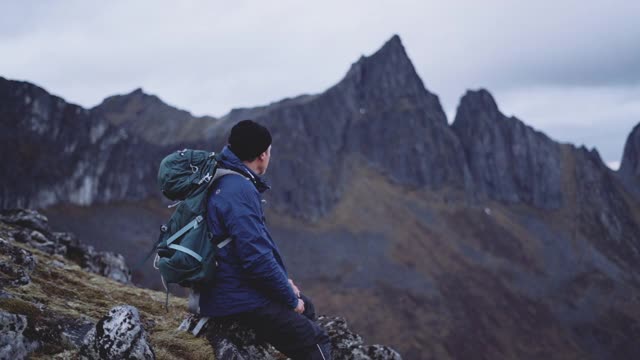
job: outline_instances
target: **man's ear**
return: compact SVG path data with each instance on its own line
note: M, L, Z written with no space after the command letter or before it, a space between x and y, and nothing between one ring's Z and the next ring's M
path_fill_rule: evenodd
M259 159L262 161L266 158L267 154L267 151L264 152L259 155Z

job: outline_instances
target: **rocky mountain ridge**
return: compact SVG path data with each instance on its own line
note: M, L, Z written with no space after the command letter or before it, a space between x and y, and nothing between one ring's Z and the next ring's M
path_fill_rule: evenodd
M18 207L43 207L66 202L83 205L113 201L125 198L144 198L157 191L154 186L156 167L154 163L158 153L166 151L145 142L125 129L91 116L91 112L76 105L70 104L34 85L0 78L0 124L3 150L11 154L0 166L0 170L4 175L0 187L2 209ZM135 152L135 158L130 157Z
M455 121L450 127L437 97L426 90L405 52L399 37L394 36L375 54L357 60L338 84L319 95L307 95L252 109L236 109L220 119L209 117L198 118L165 104L155 96L145 94L139 89L128 94L110 97L90 111L71 104L30 84L0 79L0 119L6 131L2 142L6 148L17 150L18 155L2 165L7 176L1 185L3 209L18 206L43 207L66 202L85 205L158 196L155 181L156 164L167 153L180 147L197 147L218 150L224 145L226 134L232 124L243 118L253 118L272 127L277 154L283 161L275 162L270 177L277 185L272 193L274 206L281 211L309 220L317 219L329 212L341 196L348 172L343 159L353 157L365 162L402 186L427 188L436 191L444 188L461 190L469 194L482 194L502 201L523 203L544 208L558 208L562 202L560 190L561 157L560 144L513 118L507 118L500 114L492 97L486 90L469 92L462 98ZM630 136L620 172L627 183L634 180L634 168L638 155L632 145ZM297 191L300 187L318 189L312 192ZM475 134L482 130L484 147ZM21 166L20 162L31 163L30 167ZM514 164L517 171L508 173ZM28 183L19 179L32 178Z
M619 172L620 176L626 185L628 190L636 194L640 199L640 123L635 126L629 135L625 144L623 155Z
M46 216L32 210L14 209L0 213L0 359L50 358L61 359L193 359L243 360L256 359L274 360L283 358L273 347L258 340L253 332L232 322L225 323L210 321L202 330L191 332L199 321L198 317L187 312L186 299L172 299L170 307L164 310L164 294L136 288L129 283L129 271L121 255L110 253L96 253L92 248L81 243L71 234L51 231ZM383 345L365 345L361 336L351 331L343 318L322 316L319 321L332 339L334 359L367 360L402 360L395 350Z
M130 249L133 254L144 252L167 213L149 210L163 207L155 186L156 165L167 152L186 147L220 149L231 126L239 120L250 117L270 127L274 137L273 160L268 175L274 189L267 193L267 218L292 273L333 313L349 313L355 327L373 339L387 340L409 358L537 358L560 354L564 358L624 358L636 352L640 283L640 197L634 196L638 188L638 126L628 138L620 171L610 171L596 151L557 142L517 119L503 115L487 90L469 91L462 99L454 122L449 126L437 96L428 91L414 69L399 38L394 36L379 51L354 63L341 81L321 94L301 96L254 108L235 109L219 119L197 119L139 91L106 100L95 109L85 110L66 103L29 84L0 80L0 121L16 137L6 143L19 149L17 159L2 172L8 175L0 183L3 207L27 204L44 207L50 218L105 248ZM178 123L191 130L176 139L153 139L174 132ZM77 136L83 139L65 154L66 140ZM50 171L49 164L57 164L62 171ZM33 170L20 166L35 161ZM43 132L41 121L51 125Z

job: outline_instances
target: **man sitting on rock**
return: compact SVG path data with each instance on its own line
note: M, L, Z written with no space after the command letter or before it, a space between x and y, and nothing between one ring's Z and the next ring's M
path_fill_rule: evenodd
M227 145L222 151L219 166L237 172L240 177L232 174L221 177L212 187L207 204L207 221L215 239L223 239L230 236L232 240L228 245L220 249L216 257L218 264L215 280L210 286L201 290L200 301L200 314L222 321L232 320L254 330L259 338L271 344L282 353L293 359L331 359L329 338L322 328L316 323L314 307L309 298L303 295L289 278L280 253L266 226L262 206L261 193L270 188L261 177L266 172L271 156L271 135L267 128L250 120L245 120L238 123L232 128Z

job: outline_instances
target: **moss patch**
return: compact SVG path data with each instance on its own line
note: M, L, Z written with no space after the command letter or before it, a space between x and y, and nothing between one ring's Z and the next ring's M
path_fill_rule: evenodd
M18 298L2 298L0 301L0 309L10 313L24 315L29 319L38 319L42 315L42 311L32 303Z
M122 284L98 275L86 272L71 261L60 256L47 254L13 241L12 245L23 247L32 252L37 262L36 267L31 275L32 282L28 285L16 287L7 287L3 290L13 297L0 299L0 309L13 313L27 315L28 323L51 328L59 333L60 329L54 329L56 322L50 319L59 319L97 322L101 318L112 308L118 305L127 304L134 306L140 311L141 319L149 335L149 339L158 359L213 359L213 351L206 338L195 338L192 334L177 331L178 327L187 314L187 300L171 295L168 311L164 307L165 297L164 293ZM77 351L65 346L61 346L59 336L52 340L48 337L36 339L44 343L30 358L63 358L70 359L77 358Z

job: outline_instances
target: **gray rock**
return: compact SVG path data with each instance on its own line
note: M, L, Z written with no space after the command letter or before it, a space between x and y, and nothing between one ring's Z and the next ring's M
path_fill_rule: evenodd
M234 322L211 322L209 331L207 334L207 338L213 347L215 358L219 360L243 360L258 359L273 360L278 359L278 353L271 345L258 341L254 332L241 326Z
M95 329L95 324L87 320L80 318L82 319L76 319L63 321L59 322L63 324L63 330L61 334L60 334L63 345L67 348L75 349L79 350L82 349L84 340L89 332L93 329Z
M91 246L85 246L81 246L83 253L83 257L81 264L85 270L96 273L122 283L128 284L131 283L131 273L122 255L111 252L102 252L97 251Z
M252 109L236 109L223 118L224 123L232 124L245 118L251 118L268 126L272 133L274 146L277 150L278 161L273 161L267 176L275 185L268 195L274 208L293 216L314 220L329 212L342 196L346 185L355 176L352 171L354 164L373 168L386 176L390 181L411 187L438 189L449 187L464 189L469 178L462 147L454 132L448 127L445 114L437 96L429 92L416 72L399 38L395 35L380 50L368 57L363 57L353 64L343 79L336 85L319 95L299 97ZM224 133L215 142L219 147L225 143Z
M165 145L180 144L206 139L203 135L207 128L215 124L217 119L209 116L196 117L186 111L175 108L165 103L156 96L147 94L139 88L128 94L112 96L105 99L102 103L91 110L91 116L124 129L128 132L139 136L148 143ZM160 127L157 119L165 119Z
M84 339L81 351L81 356L86 359L155 359L155 355L147 339L146 333L141 323L138 310L134 307L127 305L122 305L111 309L109 313L98 322L95 327L89 331Z
M29 284L31 281L30 275L36 266L36 260L31 252L28 251L12 244L10 242L0 238L0 268L0 272L3 276L0 277L0 287L9 285L14 286L21 286Z
M14 181L1 191L11 195L3 198L0 207L43 207L62 202L85 205L116 200L134 200L160 194L156 186L157 165L166 154L180 147L204 148L217 151L225 144L229 129L236 121L251 117L270 126L281 157L272 166L269 176L276 185L271 195L275 207L305 219L316 219L329 211L341 197L346 182L351 179L352 161L362 162L382 172L392 181L414 187L464 187L469 178L461 145L447 124L446 117L437 96L427 91L415 70L398 36L394 36L375 54L359 59L338 84L319 95L306 95L251 109L235 109L219 121L212 118L196 118L138 90L126 95L111 97L90 111L66 103L31 84L0 79L0 102L8 104L7 127L15 137L28 144L39 154L29 174L15 173L15 179L28 177L33 180L25 184ZM28 159L28 154L18 154L14 164L6 164L7 170ZM49 163L57 163L56 172L44 171ZM55 142L49 135L52 131L58 135ZM135 153L136 164L133 168L130 160ZM18 147L13 142L7 148ZM301 187L314 191L300 191Z
M282 355L272 346L258 340L254 332L232 321L209 321L206 336L213 348L216 359L221 360L238 360L261 359L270 360L281 359ZM334 360L402 360L401 356L394 350L386 346L378 345L364 345L362 337L352 332L348 327L345 319L338 317L330 317L322 316L317 319L319 324L324 327L331 339L333 356ZM198 322L200 317L193 315L189 315L180 326L179 331L192 331Z
M514 117L508 118L500 112L492 96L485 90L467 91L461 101L452 128L460 138L471 173L474 193L479 194L479 198L489 198L510 203L520 202L543 208L558 208L563 205L562 182L562 150L560 145L542 133L535 130Z
M159 150L159 146L146 144L137 136L97 116L92 116L89 111L50 94L41 88L29 83L0 78L0 128L12 135L3 140L1 147L6 154L11 154L0 165L0 173L9 175L0 185L0 208L40 208L63 202L85 205L112 200L131 198L141 199L159 193L153 184L157 171L157 162L166 150ZM138 153L134 171L129 160L133 152Z
M57 236L50 231L47 217L34 210L28 209L10 209L0 211L0 221L11 225L17 229L11 232L11 237L16 241L27 244L39 250L49 254L59 254L64 255L67 250L66 246L60 243Z
M332 354L334 359L347 360L401 360L402 358L399 353L387 346L379 345L365 345L361 336L352 332L348 327L345 318L322 316L317 320L325 329L331 339L332 345Z
M623 155L619 171L620 176L627 188L629 190L633 193L640 199L640 123L635 126L626 141Z
M41 251L51 254L59 254L65 256L87 270L126 284L131 283L131 272L122 255L111 252L96 251L94 247L81 244L73 234L56 232L52 232L48 225L48 218L34 210L12 209L0 211L0 222L11 224L15 229L8 232L11 237L9 240L25 243ZM28 274L32 268L25 272L17 268L11 271L17 276L17 272L21 272L23 279L17 282L28 283ZM21 252L17 250L12 252L13 260L23 263ZM0 270L9 271L8 263L0 265Z
M591 150L581 147L574 153L575 159L576 194L581 194L575 198L576 206L580 210L577 222L580 231L601 253L631 274L637 272L637 265L640 261L640 225L634 217L633 210L617 182L618 178L604 163L596 150Z
M23 315L18 315L6 312L0 310L0 359L22 359L27 358L29 353L37 348L37 344L29 342L23 335L23 333L27 326L27 318Z
M9 209L0 211L0 221L10 224L14 224L26 228L45 234L49 234L50 231L47 217L32 209L20 209Z

